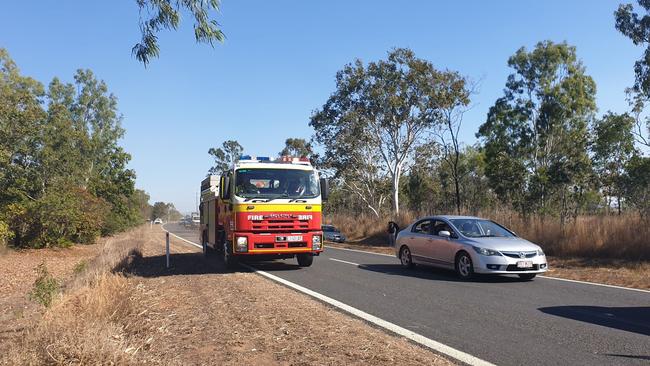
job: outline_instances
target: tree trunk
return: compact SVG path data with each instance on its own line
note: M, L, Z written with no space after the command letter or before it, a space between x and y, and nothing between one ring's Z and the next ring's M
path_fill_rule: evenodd
M460 209L461 204L459 186L459 180L457 176L455 177L454 178L455 190L456 206L456 210L458 215L460 215L461 211L461 207Z

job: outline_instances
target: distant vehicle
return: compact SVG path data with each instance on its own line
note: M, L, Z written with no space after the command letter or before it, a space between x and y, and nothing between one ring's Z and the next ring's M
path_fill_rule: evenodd
M346 241L346 237L334 226L332 225L322 225L321 228L323 232L324 238L324 240L334 242L343 243Z
M188 219L189 223L192 227L199 227L199 226L201 222L199 213L194 212L190 215L192 216Z
M476 217L462 216L433 216L420 219L407 227L399 233L396 242L395 253L403 266L410 268L418 264L454 269L460 278L469 280L475 273L486 274L516 274L523 280L533 279L536 275L548 271L548 266L545 254L539 246L519 237L511 231L493 221Z
M156 218L153 223L156 224L163 224L163 220L160 218Z

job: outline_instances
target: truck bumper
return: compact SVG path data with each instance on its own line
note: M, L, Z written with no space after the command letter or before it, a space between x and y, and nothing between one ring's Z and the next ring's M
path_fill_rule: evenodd
M323 251L323 238L321 232L286 233L261 233L235 232L232 239L234 255L273 255L271 256L283 255L286 257L291 257L296 254L310 253L316 255ZM238 251L236 243L240 237L246 238L247 244L247 251ZM318 247L314 242L314 236L321 239L315 239L321 244Z

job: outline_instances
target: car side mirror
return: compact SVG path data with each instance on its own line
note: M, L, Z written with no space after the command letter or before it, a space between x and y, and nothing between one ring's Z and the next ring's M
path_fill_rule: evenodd
M451 237L451 233L449 231L443 230L438 232L438 236L444 237L447 238Z
M225 176L223 180L223 195L222 199L225 201L229 201L230 200L231 192L230 177L226 176Z
M329 194L329 184L327 179L325 178L320 178L321 199L324 202L328 200Z

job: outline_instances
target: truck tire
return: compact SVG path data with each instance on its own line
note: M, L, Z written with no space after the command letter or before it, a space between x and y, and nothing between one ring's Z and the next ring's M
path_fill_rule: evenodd
M296 256L298 263L299 267L308 267L312 265L313 261L313 255L311 254L297 254Z
M231 242L227 241L224 241L223 249L221 250L222 254L222 259L226 268L231 270L237 268L238 264L238 258L234 257L232 251L232 246Z

